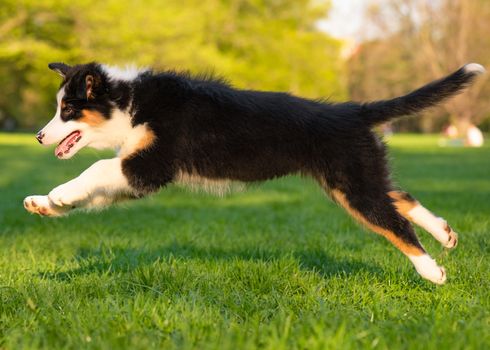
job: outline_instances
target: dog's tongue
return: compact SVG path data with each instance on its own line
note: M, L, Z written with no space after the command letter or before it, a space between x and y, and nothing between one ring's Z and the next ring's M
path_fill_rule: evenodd
M59 143L55 150L55 156L60 157L64 154L68 153L74 145L76 141L77 143L81 134L80 131L74 131Z

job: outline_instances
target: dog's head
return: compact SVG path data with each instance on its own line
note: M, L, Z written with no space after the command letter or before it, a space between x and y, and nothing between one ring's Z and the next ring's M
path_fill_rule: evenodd
M63 79L57 95L57 109L54 118L35 136L42 145L58 144L54 154L61 159L66 159L70 158L85 146L99 148L114 147L115 140L110 137L107 130L114 110L121 107L117 102L122 98L121 94L129 94L118 85L116 89L114 83L101 65L94 63L73 66L69 66L63 63L50 63L49 68L59 74Z

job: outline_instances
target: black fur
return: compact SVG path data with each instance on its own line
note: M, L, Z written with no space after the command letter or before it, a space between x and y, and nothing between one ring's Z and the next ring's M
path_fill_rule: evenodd
M172 72L143 74L131 84L133 93L132 99L133 121L134 125L146 123L155 131L159 141L151 148L125 161L126 172L133 184L143 192L152 192L172 181L177 170L182 170L209 178L245 181L262 181L292 173L299 173L324 178L330 187L346 190L360 185L361 181L352 181L354 177L371 178L377 182L388 184L388 172L385 165L385 151L383 145L371 130L374 125L398 116L414 113L430 106L459 91L473 79L474 74L466 74L463 68L453 74L402 97L391 100L364 104L354 103L335 104L296 97L285 93L252 91L234 89L224 82L210 78L197 78Z

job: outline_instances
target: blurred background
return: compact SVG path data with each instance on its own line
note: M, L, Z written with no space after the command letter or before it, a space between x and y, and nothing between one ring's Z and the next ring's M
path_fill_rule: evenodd
M381 99L399 95L452 71L467 62L478 62L490 68L490 1L486 0L163 0L132 1L48 0L0 0L0 128L4 130L36 130L53 116L55 109L55 95L59 82L58 77L47 69L48 62L61 61L72 64L93 61L120 65L133 64L161 69L188 70L192 72L213 72L228 79L235 87L255 89L287 91L311 98L327 98L332 101ZM464 95L452 100L440 109L430 111L430 117L401 119L384 131L439 132L465 134L467 129L475 125L483 131L490 131L490 84L485 84L488 77L484 76Z

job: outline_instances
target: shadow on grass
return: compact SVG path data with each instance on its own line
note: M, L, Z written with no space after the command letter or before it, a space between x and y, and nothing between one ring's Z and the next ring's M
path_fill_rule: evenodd
M344 259L332 258L323 251L317 250L296 251L292 253L268 250L240 250L212 248L203 249L189 244L173 244L149 250L143 249L112 247L103 246L97 249L89 248L80 248L75 258L79 267L63 272L40 272L39 277L62 281L69 281L77 277L94 273L100 274L104 273L114 274L131 272L138 268L168 259L174 259L214 261L234 261L238 260L256 262L271 262L286 257L292 257L298 261L301 269L315 272L326 278L358 274L364 272L379 276L383 276L383 270L375 265L368 264L354 258Z

